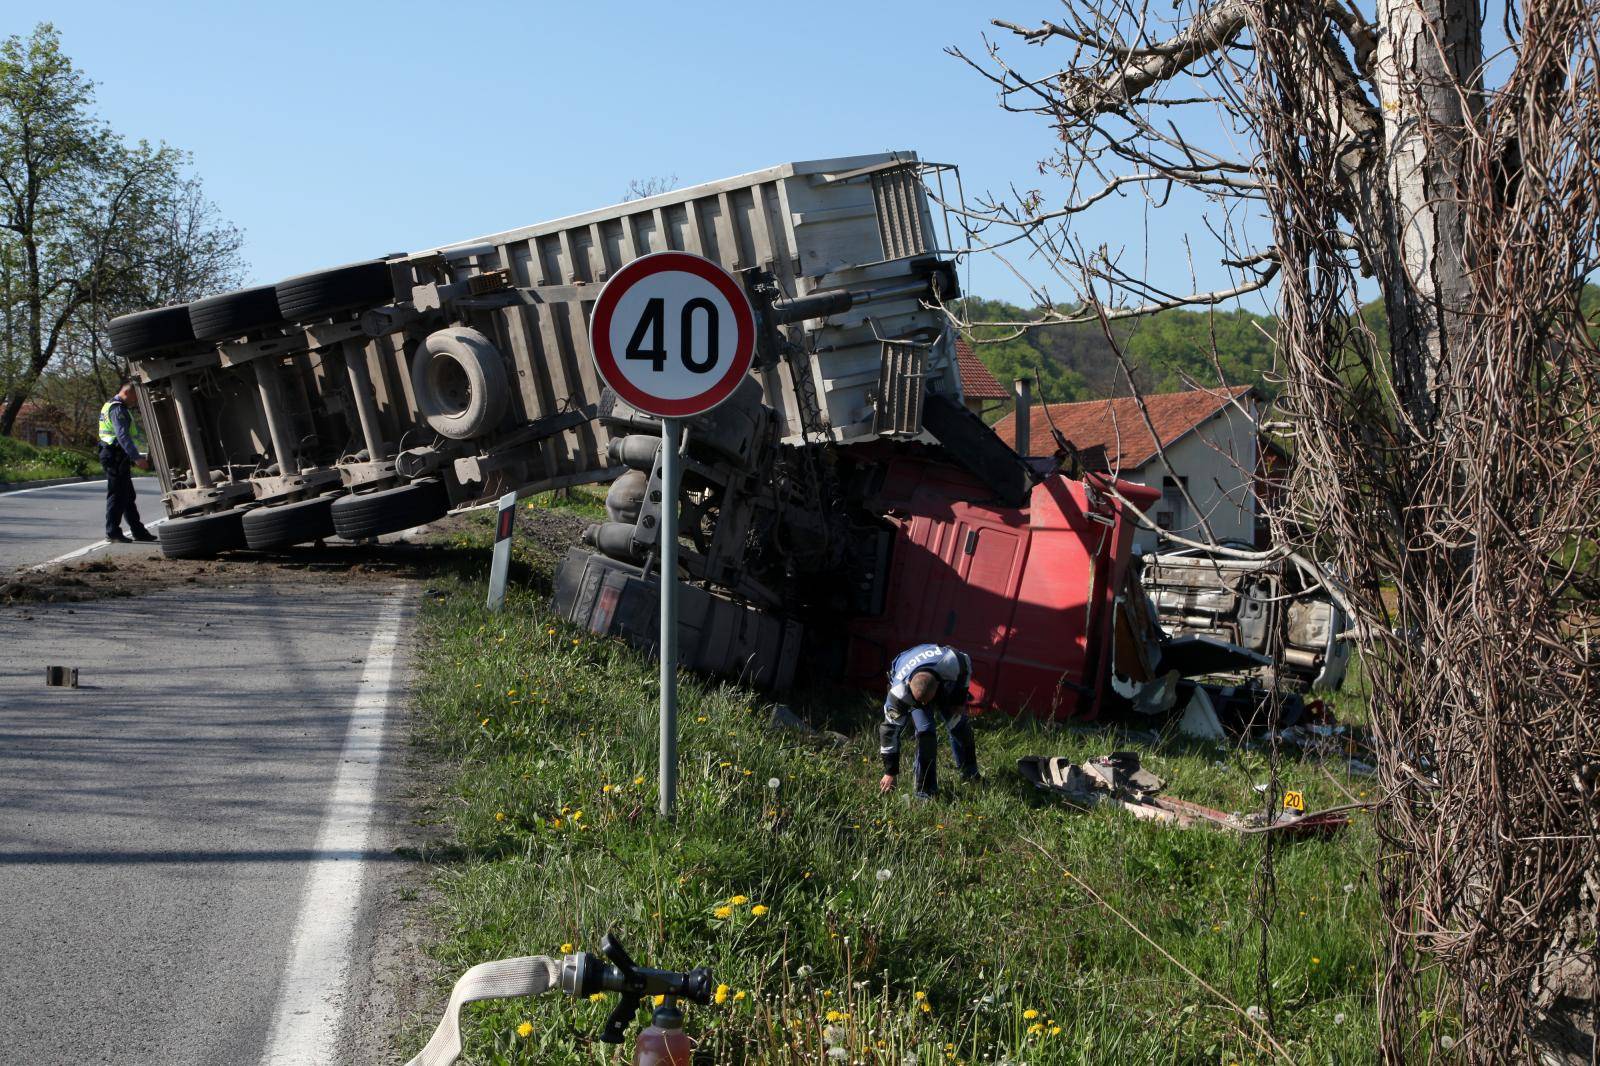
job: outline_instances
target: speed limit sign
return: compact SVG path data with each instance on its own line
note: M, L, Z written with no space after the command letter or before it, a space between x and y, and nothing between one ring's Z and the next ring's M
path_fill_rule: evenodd
M736 280L713 261L684 252L670 251L646 255L625 265L604 285L594 304L590 324L591 349L600 375L621 399L639 410L665 419L691 416L710 410L733 393L750 369L755 349L755 319L749 300Z
M709 411L733 394L752 366L756 338L755 317L748 298L736 280L714 262L690 253L668 251L647 255L625 265L605 284L595 301L590 318L591 351L602 379L628 405L661 419L661 449L651 482L651 498L660 501L659 525L655 526L660 618L658 636L660 711L658 810L665 819L675 816L677 773L676 697L679 492L683 419ZM655 522L647 513L638 522Z

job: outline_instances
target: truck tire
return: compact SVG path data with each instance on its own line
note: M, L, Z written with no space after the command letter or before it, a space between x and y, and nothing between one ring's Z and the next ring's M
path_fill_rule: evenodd
M188 305L174 305L117 317L110 321L108 328L113 351L121 359L131 359L147 353L191 342L195 339L190 321Z
M255 508L245 515L242 521L244 536L249 547L258 551L309 542L333 536L335 529L332 513L334 497L324 496L311 499L273 506Z
M451 439L469 439L493 429L504 416L510 394L504 360L493 344L478 330L455 326L433 332L417 349L412 358L411 373L413 391L421 413L432 430Z
M222 551L242 549L247 546L242 524L245 509L236 509L186 518L170 519L156 527L160 549L166 558L208 558Z
M245 289L200 300L189 305L189 316L194 338L201 340L214 340L238 337L257 329L281 323L284 319L278 308L275 286L267 285Z
M450 510L448 494L442 482L433 478L379 491L341 496L334 501L331 511L335 528L339 536L353 541L411 528L440 518Z
M287 278L277 283L275 290L278 308L285 320L300 323L319 320L342 311L378 306L392 302L395 296L389 265L381 259Z

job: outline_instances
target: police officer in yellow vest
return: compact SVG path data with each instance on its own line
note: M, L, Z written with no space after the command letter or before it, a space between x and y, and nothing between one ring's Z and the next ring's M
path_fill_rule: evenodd
M157 538L144 527L137 510L131 472L133 463L149 470L150 464L143 454L146 448L144 433L130 410L135 397L132 379L123 379L119 392L101 408L98 429L99 455L107 482L105 534L109 541L127 543L130 539L123 535L120 527L125 516L133 541L154 542Z

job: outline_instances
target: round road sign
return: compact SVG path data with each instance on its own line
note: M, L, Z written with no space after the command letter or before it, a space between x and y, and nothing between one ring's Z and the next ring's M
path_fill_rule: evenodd
M624 401L643 412L660 417L685 417L708 411L731 395L751 368L755 345L755 319L749 300L737 281L716 263L691 253L670 251L648 254L623 266L601 289L590 315L590 344L601 377Z

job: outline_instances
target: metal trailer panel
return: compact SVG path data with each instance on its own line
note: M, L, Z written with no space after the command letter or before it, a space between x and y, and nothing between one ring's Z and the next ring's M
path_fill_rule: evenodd
M600 286L625 263L649 253L675 249L705 255L733 272L757 267L772 272L787 295L804 295L821 289L881 284L907 278L907 258L935 250L932 219L913 153L901 152L792 163L414 254L413 261L443 255L456 282L488 270L506 270L518 288L572 286L570 298L473 314L474 323L503 347L516 364L515 405L527 422L599 400L600 387L588 348L587 321ZM914 370L918 392L926 380L937 391L960 397L952 339L939 314L909 297L790 327L813 354L800 368L808 380L796 383L790 364L757 368L766 402L778 412L780 432L789 443L826 439L847 442L874 437L885 338L919 333L933 340ZM547 476L603 467L604 431L585 425L547 447L542 464ZM816 411L806 411L808 394L815 397Z

